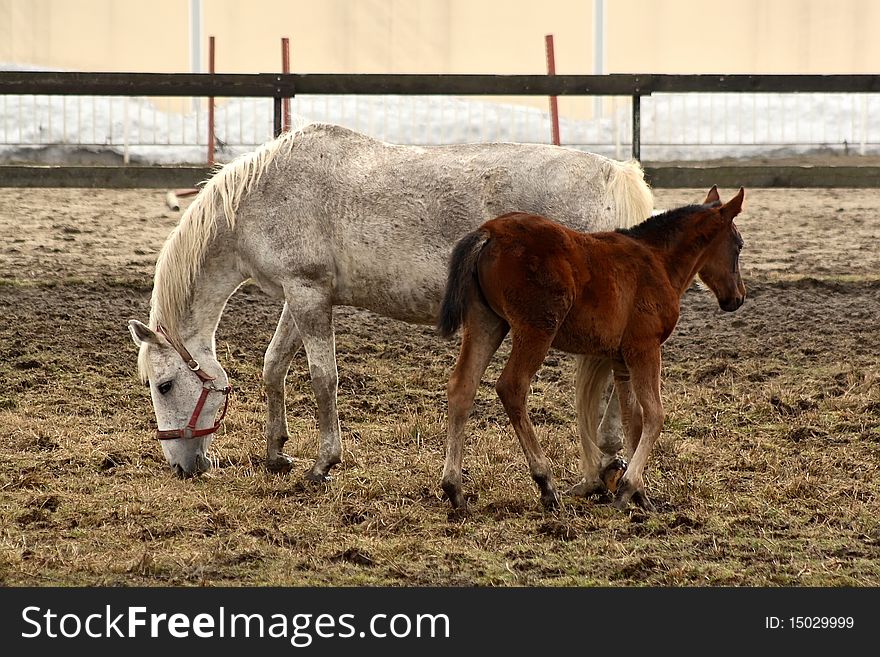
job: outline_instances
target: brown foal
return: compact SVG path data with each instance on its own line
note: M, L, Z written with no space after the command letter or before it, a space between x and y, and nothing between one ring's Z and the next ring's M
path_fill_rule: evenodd
M447 285L438 320L440 334L449 337L462 327L461 351L448 384L448 440L442 487L454 508L464 508L461 468L465 426L481 376L508 332L512 335L511 353L495 387L522 447L545 508L555 508L559 502L549 463L538 441L526 407L530 383L552 347L574 354L587 354L607 360L611 364L619 394L629 465L617 487L614 504L622 510L630 500L647 509L654 509L644 490L643 473L650 453L665 418L660 395L661 346L676 326L680 311L680 299L697 275L713 292L723 310L732 312L741 306L746 295L738 264L743 241L732 219L741 212L745 190L723 205L714 186L703 204L683 207L657 215L630 229L595 233L579 233L540 216L514 212L488 221L458 242L450 259ZM594 458L599 447L584 440L583 449Z

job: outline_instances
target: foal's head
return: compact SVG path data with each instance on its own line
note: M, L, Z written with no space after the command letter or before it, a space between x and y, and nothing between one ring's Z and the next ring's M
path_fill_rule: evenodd
M713 186L704 203L714 205L713 212L717 213L717 221L722 223L722 227L708 249L704 263L698 273L699 277L714 293L721 309L728 312L737 310L744 302L746 291L740 274L739 257L743 244L743 240L733 220L741 211L745 191L741 188L738 194L726 204L721 204L717 189Z

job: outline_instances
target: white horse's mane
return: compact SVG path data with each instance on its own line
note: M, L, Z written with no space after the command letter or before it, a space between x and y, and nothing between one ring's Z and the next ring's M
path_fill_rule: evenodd
M149 326L155 331L159 325L174 339L179 339L179 321L191 301L193 285L199 274L207 251L213 240L221 217L225 217L229 230L234 228L237 209L244 195L250 193L275 157L281 153L289 154L296 139L306 126L300 126L225 164L210 177L166 240L157 258L151 300ZM139 353L138 368L141 379L147 381L149 373L145 346Z

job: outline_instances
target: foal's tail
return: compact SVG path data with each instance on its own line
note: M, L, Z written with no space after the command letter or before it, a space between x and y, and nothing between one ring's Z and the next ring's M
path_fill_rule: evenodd
M437 327L441 337L448 338L455 333L464 321L464 315L478 285L477 272L478 259L483 247L489 239L489 233L479 229L466 235L457 242L450 257L447 282L437 321Z
M628 228L640 223L651 216L654 208L654 199L650 188L644 178L644 172L639 162L634 160L626 161L608 160L609 164L607 172L608 182L606 189L606 201L605 206L612 208L614 224L606 229L611 230L618 228Z

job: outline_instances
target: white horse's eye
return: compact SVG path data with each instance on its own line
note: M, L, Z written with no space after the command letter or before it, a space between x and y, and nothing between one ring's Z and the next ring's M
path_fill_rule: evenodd
M158 391L163 395L168 393L172 387L173 383L172 381L167 381L157 386Z

